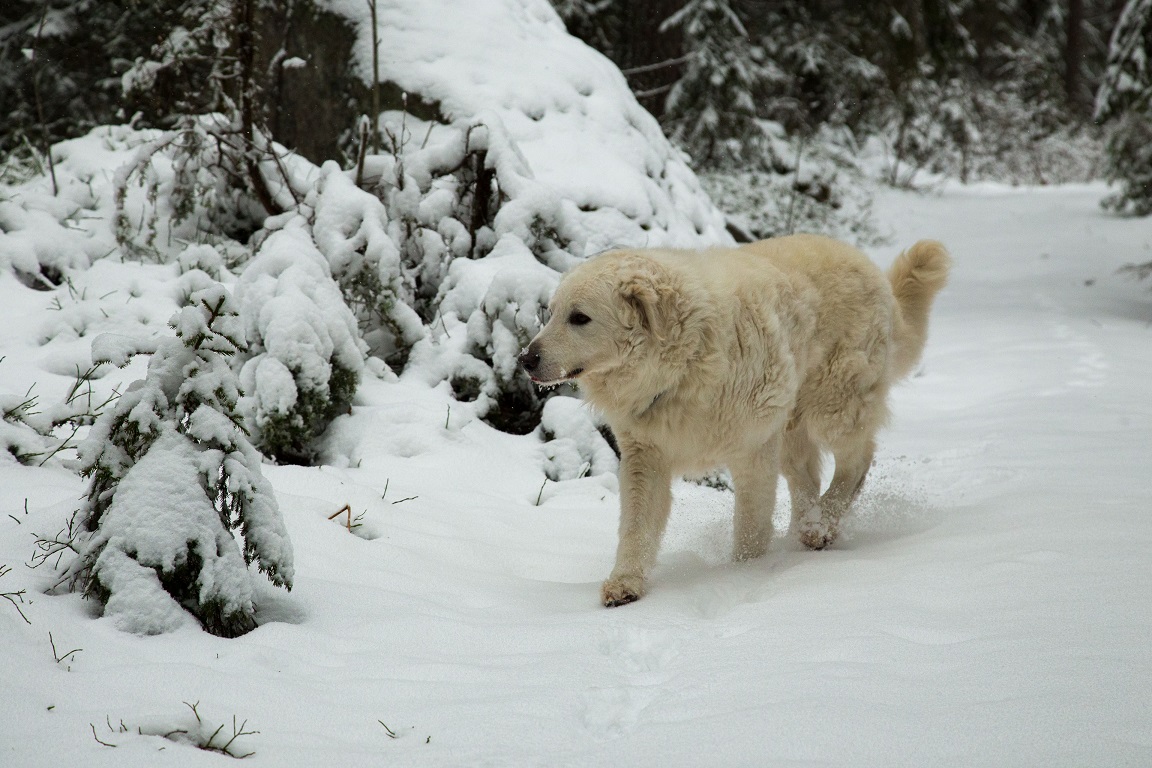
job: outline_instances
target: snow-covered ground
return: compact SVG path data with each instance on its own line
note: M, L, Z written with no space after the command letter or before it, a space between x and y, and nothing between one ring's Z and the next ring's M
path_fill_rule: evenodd
M267 766L790 765L869 766L1147 766L1152 757L1152 295L1114 273L1123 263L1152 260L1152 223L1109 218L1099 211L1100 186L1028 190L951 187L938 196L883 192L876 205L897 244L872 253L883 264L920 236L941 238L955 254L955 277L938 302L922 371L894 393L895 414L854 520L831 551L807 552L781 538L759 562L728 564L731 496L702 486L678 484L673 521L646 599L619 609L600 608L597 587L613 562L617 493L611 474L546 484L542 443L493 431L444 391L413 382L365 381L352 415L335 423L325 467L267 467L296 549L296 589L287 594L259 580L260 628L236 640L223 640L193 629L148 638L122 633L77 595L47 596L52 567L26 569L36 534L54 534L78 503L83 483L53 460L45 469L0 462L0 566L0 593L27 589L20 613L0 599L0 764L13 767L219 765L227 758L195 749L190 741L222 746L242 727L229 750ZM79 328L163 323L175 308L175 268L99 262L66 288L37 293L0 274L0 392L21 393L33 383L45 403L60 395L91 338ZM352 533L329 516L347 504L361 525ZM114 376L139 377L141 361Z

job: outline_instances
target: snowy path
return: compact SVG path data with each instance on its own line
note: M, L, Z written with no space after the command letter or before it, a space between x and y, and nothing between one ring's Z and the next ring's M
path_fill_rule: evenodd
M1110 220L1098 212L1099 187L1035 191L961 190L930 198L887 192L877 206L896 243L873 254L883 265L919 237L941 238L955 254L954 280L939 301L921 375L899 388L874 472L845 539L830 551L809 554L782 540L758 563L729 565L730 498L714 490L682 484L650 596L611 612L597 606L597 584L610 568L615 542L615 480L603 477L542 486L541 452L531 440L496 434L438 393L406 385L369 384L333 442L348 467L270 469L297 551L297 588L289 595L267 593L261 629L231 642L192 632L143 639L118 633L76 597L32 597L27 625L1 601L0 765L219 765L219 757L152 735L199 728L187 702L230 734L233 714L260 733L237 739L255 765L729 766L1152 765L1152 295L1113 274L1125 262L1152 260L1152 222ZM0 562L17 565L0 587L42 590L50 575L20 567L32 548L28 531L52 529L82 489L67 473L0 465L0 498L17 523L0 517ZM325 518L345 503L363 515L360 539ZM60 650L84 648L59 664L53 660L48 631ZM44 352L5 347L23 365Z

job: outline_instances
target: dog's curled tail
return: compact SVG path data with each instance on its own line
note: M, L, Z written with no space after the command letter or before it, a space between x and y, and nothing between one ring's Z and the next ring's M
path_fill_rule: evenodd
M937 241L921 240L900 255L888 270L888 277L897 306L894 324L895 353L892 366L896 378L901 378L909 374L919 360L926 342L929 313L934 297L946 283L951 260L944 246Z

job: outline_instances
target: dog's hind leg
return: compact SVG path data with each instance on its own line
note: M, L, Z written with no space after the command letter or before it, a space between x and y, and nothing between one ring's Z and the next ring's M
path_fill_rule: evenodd
M775 505L776 490L780 468L780 455L781 437L777 435L759 449L731 463L729 468L732 473L735 486L735 510L733 560L746 560L761 556L767 551L773 531L772 518Z
M654 564L671 508L671 471L666 459L654 448L629 445L626 441L621 441L622 457L619 471L621 510L618 547L615 565L611 574L602 586L601 595L603 604L607 607L619 606L639 599L646 592L646 577Z
M787 430L784 437L782 471L787 481L791 500L791 522L790 531L795 535L802 530L806 519L815 523L821 519L820 494L821 472L821 451L811 438L805 425L800 423Z
M811 516L805 517L800 530L801 541L811 549L823 549L834 541L838 533L840 521L861 489L873 459L875 448L875 439L870 434L834 446L835 469L832 481L828 489L821 498L819 520L813 520Z

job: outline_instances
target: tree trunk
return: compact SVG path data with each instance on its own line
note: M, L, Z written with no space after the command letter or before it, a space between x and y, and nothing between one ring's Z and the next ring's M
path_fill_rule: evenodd
M1089 108L1088 100L1083 85L1082 69L1084 54L1084 0L1069 0L1067 16L1066 41L1064 56L1064 84L1067 103L1070 110L1077 115L1086 116Z
M255 70L254 7L256 0L239 0L234 7L233 24L238 71L237 98L245 156L244 160L252 191L269 216L283 213L283 208L277 203L270 190L260 167L257 151L257 111L256 96L259 90L255 80ZM268 137L261 137L260 142L266 141Z
M684 5L683 0L645 0L633 6L624 18L621 45L622 60L617 63L625 70L676 60L683 56L684 39L680 26L660 32L660 25ZM628 75L629 84L643 107L659 118L663 113L667 92L683 73L683 62Z

